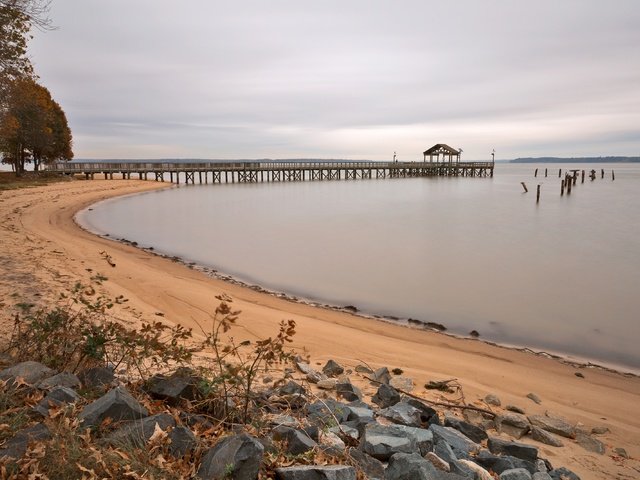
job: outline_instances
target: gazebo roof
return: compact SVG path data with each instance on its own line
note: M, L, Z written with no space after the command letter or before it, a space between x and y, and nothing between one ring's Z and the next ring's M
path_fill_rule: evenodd
M459 151L445 144L437 144L422 153L425 155L428 155L438 153L446 153L454 155L459 155Z

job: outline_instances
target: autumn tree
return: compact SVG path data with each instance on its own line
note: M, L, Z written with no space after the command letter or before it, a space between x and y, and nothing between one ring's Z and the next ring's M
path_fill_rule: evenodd
M49 91L31 78L24 77L12 81L9 89L5 112L0 118L0 151L3 157L3 163L11 163L17 175L21 175L25 169L25 164L33 162L35 171L38 171L42 163L50 163L57 160L69 160L73 157L72 146L72 136L64 112L58 103L53 100Z

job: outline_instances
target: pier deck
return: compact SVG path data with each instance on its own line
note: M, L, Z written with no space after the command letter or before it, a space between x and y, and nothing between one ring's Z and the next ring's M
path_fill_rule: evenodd
M70 175L80 174L91 180L97 175L104 175L104 179L113 179L115 174L125 179L136 178L148 180L192 183L238 183L278 182L285 181L306 181L396 178L442 176L493 177L494 162L352 162L348 161L326 162L276 162L262 161L240 162L198 162L194 163L178 162L171 163L130 161L121 163L111 162L81 162L59 163L47 166L47 171Z

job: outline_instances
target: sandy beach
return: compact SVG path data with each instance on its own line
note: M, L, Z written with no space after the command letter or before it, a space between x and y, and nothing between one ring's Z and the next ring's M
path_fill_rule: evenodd
M242 311L237 336L265 337L274 333L281 319L294 319L298 326L293 346L302 353L308 353L314 364L331 358L352 368L362 361L373 367L399 367L416 382L414 393L428 399L441 398L421 387L428 381L456 378L463 387L467 402L484 407L480 400L489 393L499 395L503 405L517 405L530 414L543 414L548 411L584 425L588 431L595 426L607 426L611 431L598 437L608 447L605 455L590 453L572 441L565 441L565 448L556 448L530 441L540 448L540 454L555 464L569 467L583 478L613 478L628 479L640 477L640 420L636 414L640 403L640 378L595 368L578 368L553 359L483 343L477 340L453 338L442 334L413 329L293 302L215 279L170 259L84 231L73 221L76 212L102 199L163 187L167 184L134 180L78 180L41 187L0 192L1 239L0 262L0 303L3 313L4 328L8 328L14 304L21 302L41 304L51 301L58 293L78 281L88 283L91 276L101 274L108 278L101 287L111 296L123 295L130 300L117 314L134 322L140 317L178 323L198 331L209 324L209 314L217 303L215 296L225 292L233 298L235 307ZM632 459L622 459L611 452L616 447L624 447ZM531 391L542 399L540 406L525 397ZM104 259L107 254L113 260L114 268ZM373 386L364 392L373 393ZM575 375L579 370L584 378Z

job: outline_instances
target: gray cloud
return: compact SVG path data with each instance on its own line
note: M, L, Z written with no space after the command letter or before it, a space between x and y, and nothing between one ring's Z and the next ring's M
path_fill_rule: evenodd
M38 73L67 113L75 136L76 156L145 158L161 156L216 158L263 157L330 157L387 159L395 149L406 158L418 158L423 148L442 141L464 148L466 158L486 158L493 147L501 158L537 155L576 155L637 154L635 126L640 125L640 29L640 2L623 0L610 4L589 0L543 1L532 4L504 0L447 2L324 1L313 4L295 1L253 2L117 0L55 0L51 14L59 30L36 34L31 51Z

